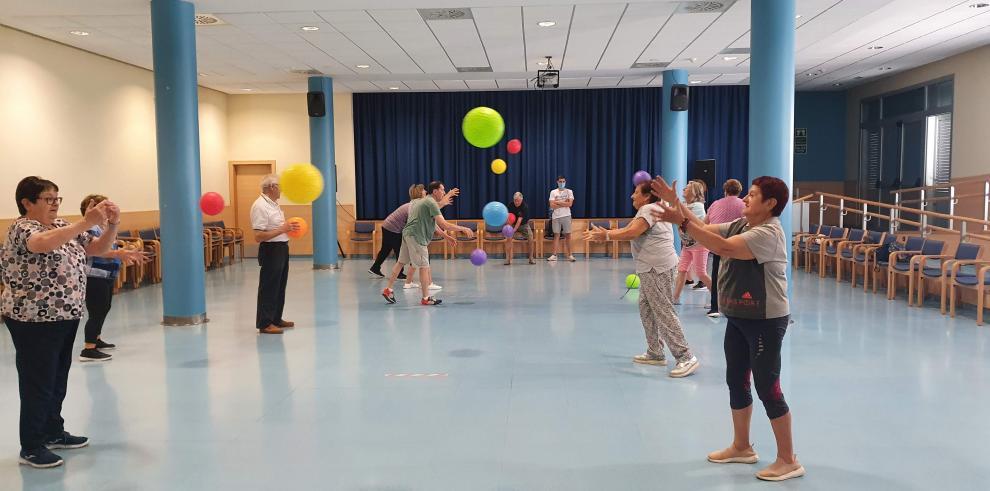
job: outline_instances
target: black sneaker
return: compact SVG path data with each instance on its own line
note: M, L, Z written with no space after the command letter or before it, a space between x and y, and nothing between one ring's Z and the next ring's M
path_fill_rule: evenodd
M436 297L431 297L433 296L421 299L421 305L428 306L434 306L442 304L442 300L434 298Z
M690 279L688 279L685 281L685 285L690 285L694 283L694 281Z
M78 359L82 362L92 362L107 361L111 359L112 355L101 352L94 348L88 348L82 350Z
M384 278L384 274L379 270L372 268L371 267L368 271L370 274L376 276L380 278Z
M97 339L96 343L96 349L101 350L113 350L117 347L116 346L115 344L109 343L106 342L101 339Z
M691 288L694 290L707 290L707 288L703 283L699 281Z
M25 465L35 468L52 468L62 465L64 462L62 458L52 452L48 448L43 447L30 451L20 451L19 463Z
M386 288L382 290L382 295L389 304L394 304L396 303L396 299L394 295L394 291L392 289Z
M72 435L65 431L63 431L62 435L48 439L44 445L49 449L76 449L88 446L90 440L86 437Z
M397 279L403 280L407 279L407 275L403 272L399 272L401 273L397 276Z

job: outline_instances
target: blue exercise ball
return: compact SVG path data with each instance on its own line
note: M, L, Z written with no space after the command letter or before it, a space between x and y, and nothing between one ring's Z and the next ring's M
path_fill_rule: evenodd
M486 204L483 210L483 217L487 225L494 227L502 227L506 222L508 218L508 212L507 208L503 203L497 202L491 202Z

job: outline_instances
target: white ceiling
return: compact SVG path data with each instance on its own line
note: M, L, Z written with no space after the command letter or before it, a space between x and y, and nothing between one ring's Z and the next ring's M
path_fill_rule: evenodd
M305 92L307 76L292 71L314 70L331 75L341 92L524 89L547 54L561 71L561 88L659 86L661 68L631 68L636 63L669 63L671 67L688 69L692 83L703 85L748 83L749 54L722 54L723 50L749 48L750 0L721 0L728 8L716 13L683 13L687 1L524 0L194 0L197 12L216 14L225 24L197 27L199 84L229 93ZM799 90L831 90L845 88L985 45L990 43L990 8L970 7L981 0L797 0L796 39L796 83ZM148 0L0 0L0 24L148 69L153 65ZM417 9L458 8L467 10L467 19L424 21ZM458 67L490 67L490 72L460 73ZM556 21L553 27L539 27L538 21ZM89 32L88 36L72 35L71 31Z

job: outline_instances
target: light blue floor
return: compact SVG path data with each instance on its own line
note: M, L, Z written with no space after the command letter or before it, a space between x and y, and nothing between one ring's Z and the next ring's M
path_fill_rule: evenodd
M702 364L695 376L679 380L667 378L665 368L633 365L629 357L645 350L634 293L620 300L631 260L504 266L495 261L480 269L463 259L434 264L445 304L434 309L414 305L416 295L398 291L399 305L387 306L378 294L385 281L368 279L365 260L349 261L340 273L312 272L307 261L293 261L286 316L299 326L282 336L257 336L253 327L257 266L251 261L208 274L209 325L202 328L162 328L159 287L148 287L118 295L104 337L122 346L108 364L74 364L64 413L69 430L92 437L89 449L60 451L67 465L55 470L33 470L17 465L17 387L9 335L0 340L0 489L129 490L310 490L314 489L427 490L813 489L828 490L987 489L990 473L985 451L990 443L990 330L974 326L972 308L954 321L939 315L937 308L916 309L802 273L795 273L794 318L784 352L784 389L794 414L797 453L809 472L805 478L777 485L758 482L752 476L759 466L706 464L704 455L731 442L721 343L723 324L704 317L704 293L688 292L681 310L687 337ZM753 426L755 446L767 463L776 450L765 416L758 405ZM441 374L398 377L394 374Z

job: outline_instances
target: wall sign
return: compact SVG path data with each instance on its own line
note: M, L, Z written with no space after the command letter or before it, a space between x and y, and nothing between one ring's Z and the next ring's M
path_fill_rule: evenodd
M794 154L807 154L808 142L807 132L807 128L795 128L794 137Z

